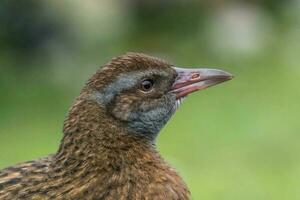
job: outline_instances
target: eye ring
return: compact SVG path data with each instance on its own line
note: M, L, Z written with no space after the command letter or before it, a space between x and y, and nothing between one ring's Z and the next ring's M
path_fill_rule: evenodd
M140 90L144 92L150 92L153 88L154 84L154 80L150 78L145 78L147 79L143 79L140 84Z

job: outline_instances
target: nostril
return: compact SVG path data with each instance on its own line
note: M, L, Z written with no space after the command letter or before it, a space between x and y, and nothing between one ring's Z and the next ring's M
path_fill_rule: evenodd
M200 77L200 74L198 73L194 73L191 77L191 79L196 79Z

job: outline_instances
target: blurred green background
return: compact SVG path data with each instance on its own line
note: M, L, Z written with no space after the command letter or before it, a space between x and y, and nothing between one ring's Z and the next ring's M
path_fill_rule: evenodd
M69 107L85 82L97 68L107 62L110 58L129 51L142 52L166 59L179 66L200 66L224 69L234 74L235 78L231 81L189 96L177 113L163 130L158 139L158 147L163 155L182 175L191 189L193 199L222 200L300 200L300 124L299 120L300 102L300 0L285 0L221 1L171 0L149 1L137 0L65 1L3 0L0 4L0 168L44 156L57 150L62 133L62 123Z

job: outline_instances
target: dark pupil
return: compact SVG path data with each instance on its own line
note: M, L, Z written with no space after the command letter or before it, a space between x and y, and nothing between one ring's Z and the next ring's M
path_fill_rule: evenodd
M153 85L153 81L149 79L148 81L148 79L143 81L142 80L142 85L141 85L143 90L146 91L150 90L151 89Z

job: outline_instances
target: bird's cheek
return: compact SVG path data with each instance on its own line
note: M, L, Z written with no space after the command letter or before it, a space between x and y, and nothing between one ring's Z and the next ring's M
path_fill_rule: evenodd
M134 100L129 98L117 98L114 105L113 106L111 111L114 117L123 121L128 121L128 119L132 111L133 103L134 105Z
M128 105L125 105L116 107L112 110L112 114L117 118L123 121L127 121L129 117L131 112Z

